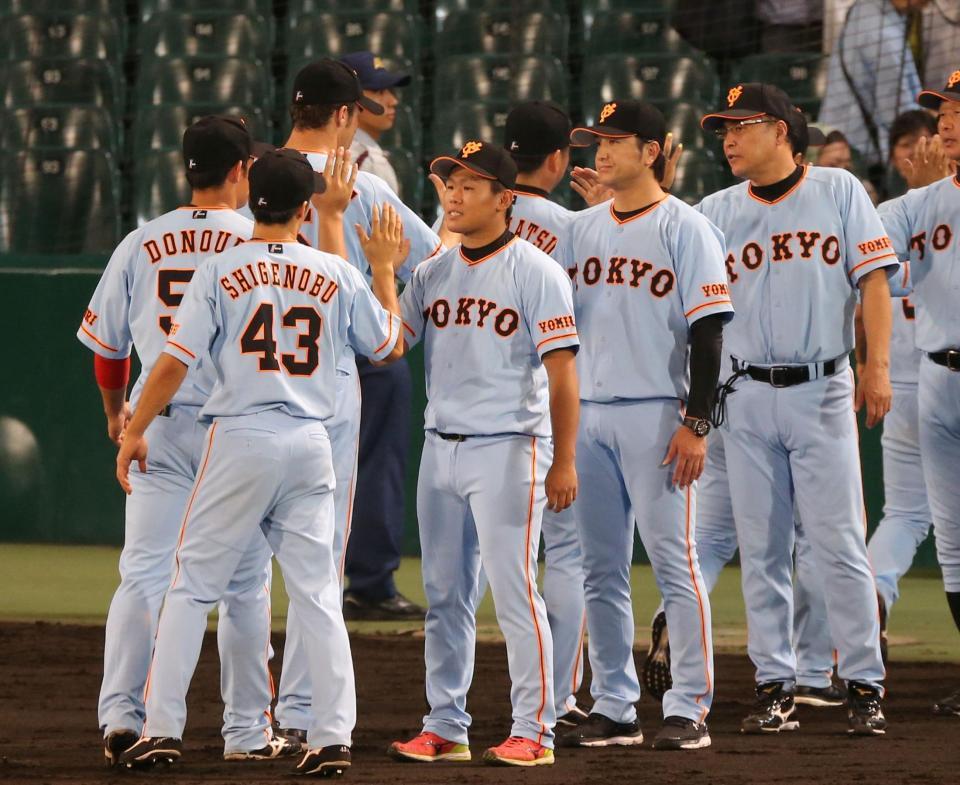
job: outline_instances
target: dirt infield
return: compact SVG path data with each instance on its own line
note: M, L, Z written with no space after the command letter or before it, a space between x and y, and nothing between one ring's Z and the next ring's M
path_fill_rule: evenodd
M749 699L752 671L747 657L724 655L716 663L718 693L710 723L713 747L698 753L657 753L644 748L558 752L556 766L530 770L504 770L475 764L397 764L383 754L389 741L416 733L424 709L422 640L415 636L379 637L353 636L353 648L359 691L359 722L354 741L354 764L345 781L399 785L406 783L492 783L524 781L530 783L622 783L654 780L659 783L872 783L957 783L960 758L957 742L960 720L935 718L930 712L931 701L960 681L960 667L953 665L895 663L890 675L887 714L892 727L884 739L848 739L846 735L843 710L800 708L800 732L770 737L743 737L736 731ZM147 774L111 773L103 769L96 715L103 633L101 628L38 623L0 625L0 780L21 783L72 783L169 782L178 785L255 783L289 780L292 762L226 763L221 758L219 681L214 639L208 636L191 692L184 761L173 771ZM471 746L476 760L485 746L502 741L510 726L505 651L501 645L480 644L470 706L475 720ZM645 698L640 705L640 720L651 738L659 725L658 705ZM282 639L274 640L279 664Z

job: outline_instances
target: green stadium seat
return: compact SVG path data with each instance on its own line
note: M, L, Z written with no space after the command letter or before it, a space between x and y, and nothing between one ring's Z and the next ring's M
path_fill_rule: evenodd
M707 150L689 150L684 153L679 162L674 182L671 188L671 193L691 204L697 203L706 196L730 185L731 179L725 163L719 161Z
M262 63L235 58L163 58L146 63L141 70L136 89L136 98L140 106L169 103L235 105L266 110L272 102L272 83L268 69Z
M100 107L85 107L52 105L8 110L0 109L0 150L22 150L44 148L99 149L115 154L119 152L118 125L110 112Z
M340 0L288 0L287 7L287 27L294 28L307 19L320 13L335 13L343 9L344 3ZM389 12L410 14L416 17L420 12L420 5L418 0L352 0L350 6L353 11L367 13Z
M35 14L0 17L0 56L8 60L19 60L39 58L87 58L119 62L122 58L124 47L123 26L118 20L106 16L76 15L57 14Z
M506 118L509 112L509 106L486 103L458 103L447 107L441 112L435 115L432 137L431 155L446 154L453 150L461 148L468 140L484 140L498 143L502 142Z
M421 128L422 124L417 109L404 101L397 108L396 120L392 129L384 133L380 140L381 147L393 149L408 150L418 157L420 154L423 142L423 137ZM403 98L405 95L405 88L398 91Z
M785 90L796 105L814 115L825 92L827 72L827 57L814 53L784 53L748 56L735 65L731 79L732 82L764 82L774 84Z
M397 176L399 184L399 195L405 204L412 206L415 211L419 211L419 206L423 200L424 183L427 177L427 172L418 156L406 149L391 149L385 148L384 150Z
M540 55L557 57L562 61L567 60L567 45L569 33L569 16L552 13L533 13L514 15L510 11L496 10L487 12L461 11L450 13L443 21L435 41L437 59L453 55L468 54Z
M154 15L140 25L137 41L137 46L143 60L160 57L226 57L253 58L268 63L273 45L273 17L245 16L227 12L212 12L196 11L191 13L165 12Z
M42 253L94 253L111 251L118 240L120 221L117 171L113 157L101 150L34 150L3 154L0 158L0 252Z
M175 149L159 150L150 151L136 161L133 173L133 218L137 226L179 206L188 204L191 196L191 190L185 176L182 152L179 146Z
M0 16L11 16L25 14L49 14L54 13L62 16L69 15L85 14L109 16L118 20L125 19L126 13L126 0L0 0Z
M371 51L384 58L400 59L415 63L419 61L422 49L421 41L427 36L422 21L413 15L401 13L366 13L358 12L321 13L298 20L295 27L288 27L285 45L291 59L317 59L322 56L339 57L348 53L363 50Z
M685 56L666 54L648 54L644 55L608 55L585 61L582 79L582 108L587 119L595 118L604 103L621 98L633 98L663 105L667 109L673 102L686 101L712 105L716 99L719 88L716 72L711 62L702 56Z
M649 13L657 13L668 19L676 5L676 0L581 0L581 14L585 27L589 28L593 21L598 15L624 11L629 11Z
M600 14L595 17L590 27L586 29L585 54L589 57L614 53L657 52L667 52L684 53L693 49L670 24L667 16L663 12L622 11Z
M515 18L527 14L536 12L545 13L568 14L567 0L437 0L435 10L435 18L439 28L443 21L448 15L456 13L499 12L510 15Z
M682 143L685 149L704 149L713 151L719 149L717 141L712 135L703 131L700 125L701 118L714 108L700 104L684 102L666 105L663 109L667 122L667 130L673 133L675 143Z
M43 59L0 64L0 105L8 107L61 104L100 106L115 112L122 110L122 92L117 73L110 62L98 60Z
M158 14L170 12L192 12L196 13L219 12L229 12L240 15L260 16L266 18L271 18L273 14L273 0L139 0L139 18L144 21L149 19Z
M187 126L206 115L217 114L240 116L244 118L254 138L259 141L273 142L273 138L268 115L258 108L252 110L245 107L196 104L178 104L172 105L144 106L135 114L129 140L129 154L134 163L141 157L154 150L180 148L184 131Z
M544 57L476 56L453 56L443 64L443 85L435 90L435 107L439 110L444 106L463 101L478 101L501 104L538 99L553 100L565 106L567 97L567 71L557 58Z

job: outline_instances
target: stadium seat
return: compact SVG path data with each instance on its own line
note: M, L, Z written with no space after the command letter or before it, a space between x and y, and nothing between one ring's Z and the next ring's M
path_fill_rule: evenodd
M435 41L437 59L453 55L468 54L538 55L555 56L564 62L567 58L567 44L569 32L569 19L567 15L548 13L532 13L515 15L507 11L478 12L474 11L458 11L449 14L443 21Z
M0 16L11 16L25 14L57 14L61 16L68 15L87 14L108 16L119 20L125 18L126 12L126 0L0 0Z
M502 142L506 118L509 112L509 106L484 103L459 103L451 105L435 115L432 137L431 155L445 154L464 145L466 141L479 139L498 143Z
M140 73L135 94L140 107L167 103L236 105L245 107L267 109L272 99L272 82L268 70L259 62L230 58L219 59L203 58L172 58L154 60L145 64Z
M170 12L192 12L196 13L217 12L229 12L239 15L246 15L259 16L270 19L273 14L273 0L139 0L139 18L145 21L158 14Z
M335 13L343 9L343 0L288 0L287 7L287 25L292 29L305 20L320 13ZM388 12L410 14L416 16L420 13L420 5L418 0L352 0L350 6L353 11L368 13Z
M407 102L403 102L397 108L396 120L392 129L384 134L380 140L381 146L385 148L408 150L419 158L423 141L423 137L421 129L422 123L419 116L419 112ZM401 95L405 97L405 88L399 91Z
M454 56L443 64L443 83L435 88L435 107L439 110L446 105L464 101L480 101L499 104L513 103L525 100L548 99L565 105L567 96L567 71L557 58L536 57L483 56Z
M825 92L827 69L827 57L813 53L786 53L782 54L767 54L748 56L735 65L731 82L753 82L760 81L774 84L785 90L796 105L815 116L817 107Z
M130 134L129 147L130 158L135 162L151 150L180 148L185 128L201 117L212 114L223 114L243 117L255 140L273 142L269 119L260 108L250 109L245 107L196 104L179 104L175 105L144 106L137 111Z
M711 62L701 56L694 57L665 54L643 55L609 55L585 61L582 82L583 111L587 118L594 118L604 103L620 98L634 98L668 106L677 101L689 101L712 105L718 93L718 78Z
M87 58L120 62L124 51L123 28L119 20L105 16L75 15L60 14L34 14L0 17L0 56L8 60L20 60L38 58Z
M109 62L98 60L78 60L44 59L16 62L0 63L0 105L8 107L29 106L44 104L66 104L100 106L116 112L122 110L122 94L117 72Z
M136 45L144 61L156 57L227 57L254 58L268 63L273 45L273 17L245 16L232 13L195 11L190 13L166 12L157 14L141 24Z
M288 25L285 46L291 59L317 59L322 56L339 57L351 52L366 50L376 53L380 57L417 63L421 54L421 40L426 34L421 20L413 15L401 13L385 13L339 12L335 13L321 13L306 17Z
M499 12L510 15L515 18L527 14L537 12L545 13L568 14L567 0L437 0L435 10L435 16L438 28L448 15L456 13Z
M624 11L635 11L650 13L655 12L668 19L676 4L676 0L583 0L580 4L584 27L589 28L593 21L598 15Z
M731 184L731 179L725 163L718 161L712 154L705 150L691 150L684 153L679 162L674 182L671 188L671 193L691 204L697 203L706 196Z
M118 125L110 112L100 107L52 106L0 110L0 149L11 151L44 148L99 149L115 154L119 152Z
M705 105L686 102L680 102L662 107L667 121L667 131L673 133L675 143L682 143L685 149L702 149L712 151L718 150L719 146L713 134L704 132L700 125L700 119L714 108Z
M179 146L175 149L150 151L137 161L133 173L133 218L137 226L177 207L189 203L191 192L185 176L182 152Z
M418 212L423 197L424 183L427 177L427 173L419 157L409 150L385 148L385 152L397 175L400 191L399 195L404 202Z
M661 11L644 12L640 11L621 11L598 14L586 30L586 38L584 50L587 56L599 56L614 53L631 53L666 52L685 53L692 48L670 25L668 17Z
M34 150L3 154L0 158L0 252L41 253L91 253L111 251L118 240L120 221L117 175L114 159L102 150Z

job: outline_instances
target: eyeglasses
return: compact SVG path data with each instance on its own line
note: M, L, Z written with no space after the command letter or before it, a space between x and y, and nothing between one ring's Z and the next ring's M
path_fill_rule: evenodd
M732 132L736 136L742 134L745 128L749 126L770 123L776 123L781 121L776 118L767 117L765 118L743 120L734 125L717 128L714 132L717 137L721 140L725 139L728 133Z

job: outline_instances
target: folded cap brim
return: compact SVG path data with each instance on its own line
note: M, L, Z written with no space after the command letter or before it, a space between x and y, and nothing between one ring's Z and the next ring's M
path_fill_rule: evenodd
M357 99L357 103L365 110L375 115L382 115L385 110L383 106L377 102L363 95L362 95Z
M945 101L950 102L960 102L960 92L949 90L942 91L924 90L918 94L918 103L925 108L935 110L939 109L941 103Z
M485 179L496 180L498 179L496 175L481 168L459 159L448 156L441 156L433 160L430 165L430 172L439 176L441 179L446 180L454 170L458 166L463 168L472 173Z
M724 121L729 121L750 119L763 117L766 113L748 109L730 109L732 110L722 112L707 114L701 120L701 128L708 130L715 130L721 127Z
M607 138L627 138L637 135L632 132L607 126L596 126L594 127L578 127L573 129L570 134L570 141L572 146L579 147L585 147L590 146L596 143L600 137Z

